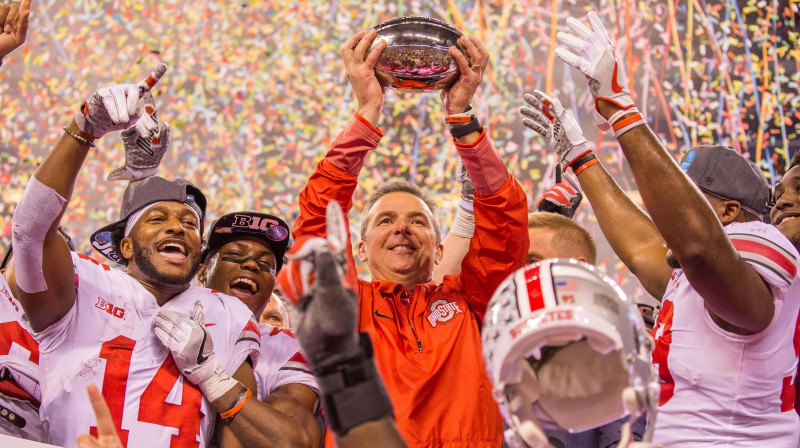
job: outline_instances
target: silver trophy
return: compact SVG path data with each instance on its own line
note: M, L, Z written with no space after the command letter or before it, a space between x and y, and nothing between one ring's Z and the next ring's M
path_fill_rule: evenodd
M385 22L374 27L379 35L373 42L373 46L382 40L388 44L377 61L375 69L381 83L386 87L401 91L418 92L441 89L457 79L459 70L449 51L449 47L454 46L462 50L457 43L458 38L463 35L461 31L443 21L427 17L402 17Z

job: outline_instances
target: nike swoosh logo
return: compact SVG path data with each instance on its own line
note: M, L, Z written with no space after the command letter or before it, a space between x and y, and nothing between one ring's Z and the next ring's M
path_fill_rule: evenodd
M204 335L203 338L197 358L197 364L200 365L204 364L208 359L210 357L206 356L203 356L203 354L207 337L207 332L204 331Z
M375 310L374 315L375 313L375 316L387 319L394 321L395 320L391 317L380 314L378 310Z
M203 325L206 327L208 327L216 325L215 323L207 323Z
M620 93L623 89L617 82L617 75L618 65L616 61L615 60L615 64L612 77L612 91L615 93Z

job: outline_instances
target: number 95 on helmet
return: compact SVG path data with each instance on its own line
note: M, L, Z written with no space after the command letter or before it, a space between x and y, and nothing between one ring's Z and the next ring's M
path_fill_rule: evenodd
M563 429L576 433L606 424L626 416L630 422L646 412L650 420L648 427L652 428L658 401L659 386L657 376L651 364L652 340L648 334L636 305L615 283L585 263L575 260L548 260L519 269L502 282L491 299L483 326L482 339L485 364L494 388L494 395L509 426L529 447L549 447L543 429ZM630 438L630 424L625 424L620 447ZM649 428L643 439L648 443L651 437ZM520 440L508 440L512 445L520 444Z

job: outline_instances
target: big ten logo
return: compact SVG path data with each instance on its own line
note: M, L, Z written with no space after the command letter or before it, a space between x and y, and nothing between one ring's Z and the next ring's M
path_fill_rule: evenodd
M234 216L233 227L248 228L254 230L260 230L266 232L270 225L280 225L277 221L271 219L254 216L242 215L238 214Z
M267 238L273 241L284 241L289 235L289 231L276 220L264 217L236 214L234 217L234 222L232 223L232 227L243 228L258 232L258 231L266 233Z
M114 305L101 297L98 297L96 302L95 307L108 313L108 314L118 318L123 319L125 315L125 311L124 308L114 306Z

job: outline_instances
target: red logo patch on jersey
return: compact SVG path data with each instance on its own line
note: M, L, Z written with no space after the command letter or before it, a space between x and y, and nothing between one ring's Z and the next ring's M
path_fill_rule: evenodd
M17 312L19 312L19 308L16 304L12 298L12 297L6 286L5 285L0 288L0 293L2 293L7 299Z
M448 301L445 299L441 299L431 303L429 308L431 313L426 316L430 324L435 328L438 323L444 323L450 321L457 313L464 313L459 306L453 301Z
M123 319L125 314L125 308L117 307L102 297L98 297L96 302L95 307L108 313L108 314L118 318Z

